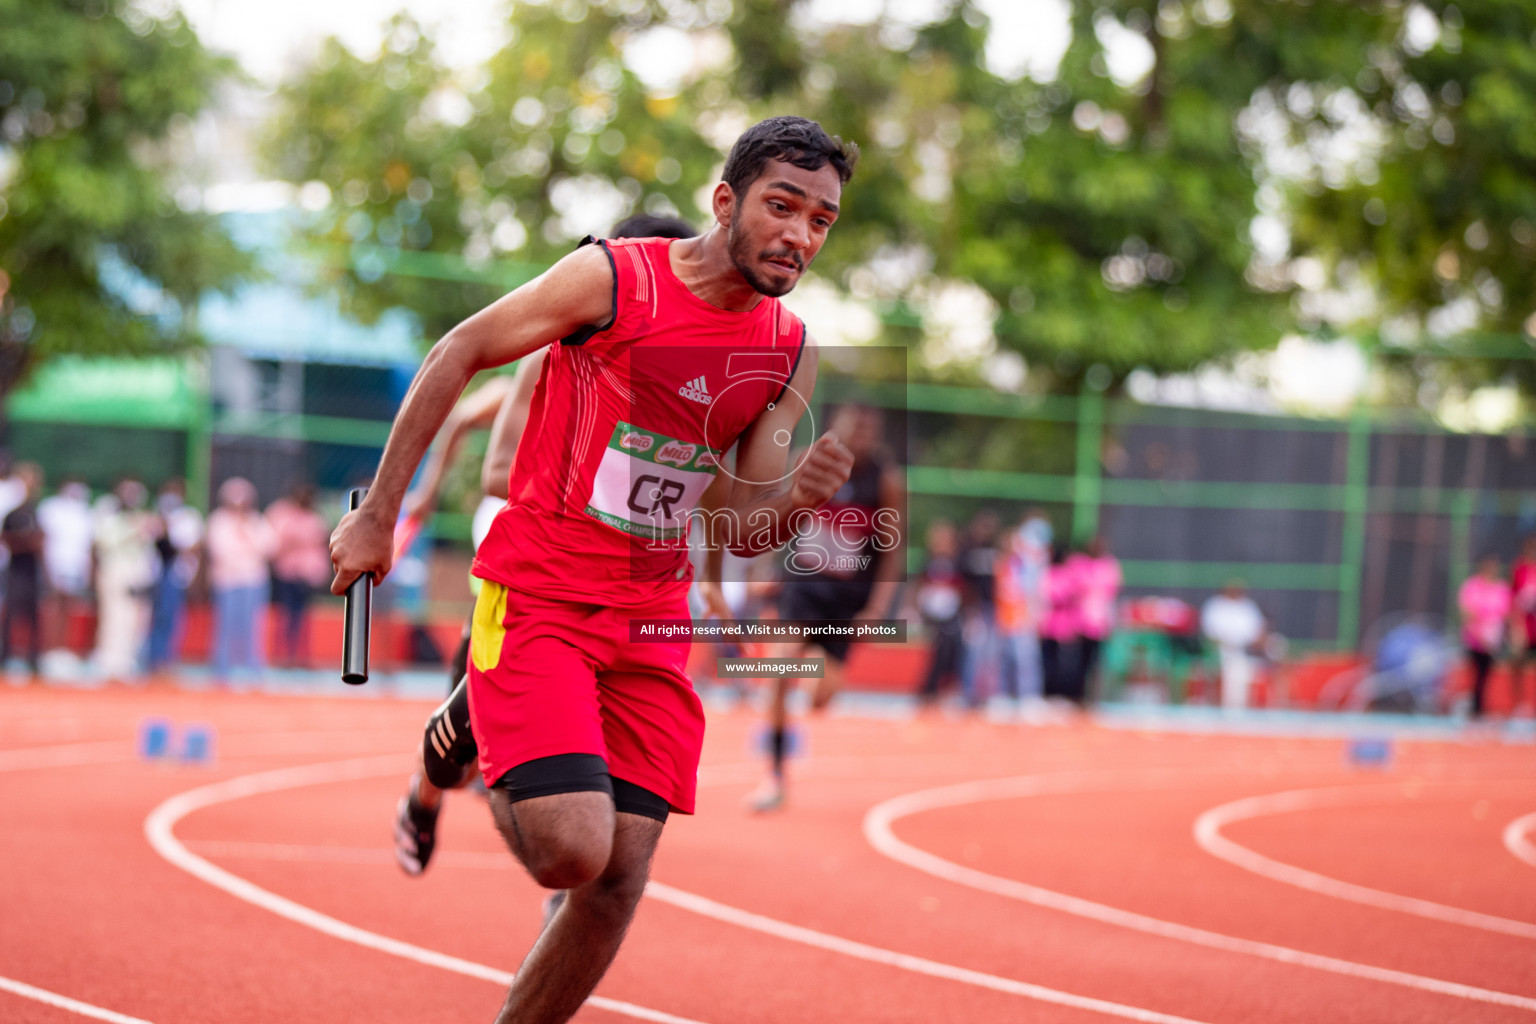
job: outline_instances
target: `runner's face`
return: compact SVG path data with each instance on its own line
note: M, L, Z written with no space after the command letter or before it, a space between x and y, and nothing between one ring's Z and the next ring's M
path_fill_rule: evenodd
M859 406L846 406L840 409L830 425L831 432L854 454L856 461L862 461L872 453L880 440L882 421L880 413L875 409Z
M779 297L791 291L820 249L837 215L842 183L830 163L813 172L782 161L770 161L735 204L728 234L728 248L733 264L752 287L764 295Z

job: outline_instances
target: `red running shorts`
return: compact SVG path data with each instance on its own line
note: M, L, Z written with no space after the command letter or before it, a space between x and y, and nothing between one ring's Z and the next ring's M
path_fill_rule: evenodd
M479 748L479 768L488 786L516 766L541 757L585 752L605 758L611 775L656 793L678 813L693 814L704 727L703 707L685 671L690 642L634 643L629 639L630 618L689 618L685 597L674 606L639 611L549 599L484 580L473 615L468 688L472 729Z

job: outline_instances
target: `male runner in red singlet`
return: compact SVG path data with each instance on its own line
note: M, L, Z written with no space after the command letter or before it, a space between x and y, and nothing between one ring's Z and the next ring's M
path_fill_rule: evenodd
M480 481L483 496L473 516L471 535L473 550L477 550L487 534L492 520L509 496L510 472L527 421L535 386L542 370L545 352L541 349L519 361L513 374L493 377L472 393L461 398L445 421L439 441L428 454L417 485L405 496L403 509L407 517L423 522L432 516L445 478L466 435L476 429L489 429L490 435L481 468ZM617 222L609 233L608 238L692 238L698 232L681 218L636 214ZM449 666L449 692L467 675L469 631L467 622L463 639Z
M337 594L364 572L380 580L390 569L393 525L413 470L474 372L548 349L512 477L512 494L481 547L473 571L484 581L473 626L469 696L472 726L496 824L512 851L540 884L570 894L523 963L496 1021L541 1024L569 1020L612 962L646 882L651 857L669 811L692 813L703 726L702 708L683 669L689 644L634 642L630 619L687 618L687 519L697 507L721 510L748 529L732 531L729 548L742 556L780 545L847 481L854 457L830 432L790 467L788 443L814 386L816 360L801 323L775 300L793 287L826 239L857 152L803 118L779 117L757 124L736 141L712 200L716 225L698 239L615 241L581 248L541 276L454 328L428 355L396 418L373 487L360 509L345 516L331 540ZM760 361L781 374L739 375L735 367ZM737 445L735 473L718 474L720 455Z
M474 515L471 530L473 547L477 552L509 494L510 474L529 416L535 385L541 374L545 355L542 348L519 361L514 374L494 377L455 405L444 425L442 443L431 450L417 486L404 498L405 515L423 523L432 513L446 472L468 430L490 427L490 437L481 468L482 499ZM469 721L467 678L472 620L464 625L463 635L449 667L449 698L428 723L427 751L413 776L395 814L395 859L409 875L421 875L434 852L438 815L445 790L468 784L474 775L470 767L477 754ZM680 218L638 214L618 222L609 234L609 238L692 238L697 232ZM442 730L434 747L430 731ZM478 596L480 580L471 578L474 592ZM452 743L444 742L453 729Z

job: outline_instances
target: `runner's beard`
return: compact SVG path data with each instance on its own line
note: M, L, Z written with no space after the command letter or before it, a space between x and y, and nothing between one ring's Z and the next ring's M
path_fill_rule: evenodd
M729 228L727 236L728 254L734 266L747 282L758 292L769 297L779 297L791 292L798 280L798 275L785 282L777 282L766 279L757 270L749 239L737 227L734 221Z

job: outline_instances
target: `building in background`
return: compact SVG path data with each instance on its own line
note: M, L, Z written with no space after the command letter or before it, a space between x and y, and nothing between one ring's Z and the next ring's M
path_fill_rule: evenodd
M421 358L420 336L413 318L402 312L363 326L343 315L334 296L316 297L308 289L316 265L290 252L287 231L293 212L226 215L239 240L258 254L266 278L227 295L210 294L196 314L209 347L182 355L142 359L63 357L50 361L8 399L9 446L17 458L39 461L53 478L80 477L99 493L127 474L154 484L176 477L187 479L189 503L204 510L220 482L237 475L253 481L264 503L278 498L297 478L312 481L324 492L338 492L373 474L389 422Z

